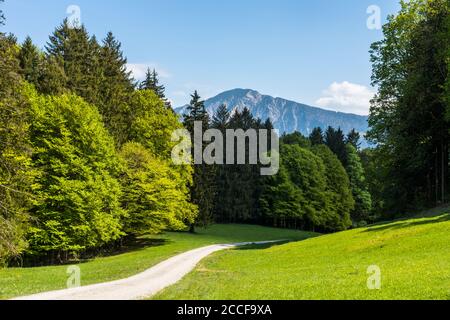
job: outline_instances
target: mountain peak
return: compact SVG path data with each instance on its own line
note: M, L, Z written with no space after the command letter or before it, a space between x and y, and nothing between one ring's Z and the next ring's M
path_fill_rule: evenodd
M300 132L305 135L309 135L314 127L320 127L325 130L329 125L336 128L340 127L345 133L355 129L362 134L366 133L368 129L367 117L351 114L326 110L311 106L280 98L276 98L262 94L255 90L249 89L236 88L221 93L205 101L205 106L208 112L212 115L221 105L225 104L230 112L247 108L251 111L254 116L264 121L270 117L275 127L281 133L290 133L296 131ZM176 112L182 114L186 111L186 106L176 109Z

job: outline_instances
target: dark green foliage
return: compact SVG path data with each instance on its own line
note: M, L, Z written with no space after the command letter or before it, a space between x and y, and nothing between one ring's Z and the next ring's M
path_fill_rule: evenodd
M321 158L325 166L325 174L327 182L327 197L329 201L328 206L328 215L329 219L326 224L326 228L332 231L340 230L344 230L351 226L351 222L350 215L354 208L355 204L352 194L349 178L342 164L329 148L324 145L317 145L312 148L313 153Z
M202 161L203 163L194 165L193 185L191 187L191 199L198 207L199 212L196 224L204 226L210 224L213 220L214 196L215 196L214 183L214 167L207 165ZM205 109L204 101L203 101L196 90L193 95L189 106L187 109L187 113L184 117L184 127L190 132L194 150L195 148L204 149L205 145L202 141L195 141L194 136L194 122L202 122L203 132L209 128L209 116ZM194 223L191 226L191 231L194 231Z
M361 160L355 148L350 144L346 146L347 150L347 164L346 168L350 181L351 188L355 202L355 207L351 214L353 221L358 222L367 221L371 220L372 202L371 195L368 191L365 176L364 170L362 165Z
M343 164L346 165L346 148L345 137L343 132L340 128L336 129L329 126L325 133L325 140L324 142Z
M325 167L321 159L308 150L304 149L297 145L283 145L281 149L281 168L279 174L268 178L262 194L261 201L262 212L268 217L272 217L276 225L281 227L292 226L313 230L317 228L321 228L326 229L326 223L328 219L328 201L326 191Z
M324 139L324 135L322 129L319 127L315 128L314 128L309 137L309 139L312 145L320 145L325 143Z
M375 160L384 175L382 179L385 198L381 199L385 209L393 213L406 209L434 205L445 201L448 192L449 122L445 118L445 111L448 106L445 101L445 84L448 80L449 16L449 5L447 0L438 0L424 1L416 0L402 3L402 8L398 16L392 16L384 27L384 39L372 45L371 58L373 65L373 84L379 88L372 105L369 121L371 128L368 137L378 145Z
M70 26L66 19L54 32L50 37L46 47L47 55L47 59L53 59L53 63L59 63L59 70L64 70L63 76L58 72L51 77L59 77L60 84L83 98L89 103L98 105L100 101L100 89L102 78L100 55L101 48L94 37L90 37L84 26L74 28ZM49 92L48 87L45 91Z
M295 132L291 134L284 134L281 138L282 143L290 145L298 145L304 148L308 148L311 146L312 142L311 140L305 137L300 133L299 132Z
M119 43L110 31L104 40L99 52L100 66L100 81L98 106L99 110L102 115L104 123L110 132L115 138L118 145L120 145L127 141L127 130L130 124L129 118L130 110L128 105L130 97L134 89L133 81L130 72L126 70L127 60L122 54L120 41Z
M37 86L42 77L41 72L42 55L38 49L33 43L30 37L27 37L22 46L20 50L19 56L21 71L25 80L33 85Z
M360 141L361 137L359 133L354 129L352 129L348 134L345 141L347 144L351 144L355 149L359 150L361 143Z

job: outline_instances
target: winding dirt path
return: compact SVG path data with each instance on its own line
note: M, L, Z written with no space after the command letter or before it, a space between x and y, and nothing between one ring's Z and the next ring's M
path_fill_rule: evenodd
M151 297L163 289L174 284L183 278L187 274L192 271L201 260L214 252L246 245L260 245L281 242L286 240L278 240L274 241L250 242L230 244L213 245L189 251L166 260L147 270L137 275L124 279L111 282L96 284L77 288L46 292L24 297L15 298L14 300L137 300Z

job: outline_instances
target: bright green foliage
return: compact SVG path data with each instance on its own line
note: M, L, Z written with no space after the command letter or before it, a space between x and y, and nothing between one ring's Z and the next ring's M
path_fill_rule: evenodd
M57 253L59 259L61 253L74 253L108 244L123 236L121 220L125 212L120 208L120 185L115 177L119 171L119 163L115 153L113 140L101 122L101 118L96 108L88 104L78 97L71 95L65 95L58 97L41 97L31 96L32 106L31 138L34 149L33 165L42 172L37 180L38 188L36 192L39 202L33 207L33 225L29 232L29 238L32 254Z
M128 140L139 142L143 145L154 155L163 159L170 159L172 150L176 143L171 141L172 134L175 130L183 128L179 120L177 115L165 107L164 102L151 90L140 90L134 92L130 101L130 109L132 110L130 118L130 128Z
M186 223L189 224L194 222L196 215L196 209L194 205L188 202L189 196L189 191L186 187L180 188L186 182L181 174L169 166L167 161L162 160L155 157L139 143L128 143L123 146L120 154L125 164L126 168L125 173L121 179L124 187L122 202L129 216L125 219L125 230L127 234L138 235L151 233L155 234L167 229L172 230L182 230L186 228Z
M354 200L355 200L355 207L351 215L353 220L357 222L365 221L367 222L370 218L372 207L372 202L371 195L368 191L365 176L364 170L362 165L361 160L355 148L350 144L347 147L347 165L346 169L349 177Z
M328 214L329 220L326 224L326 227L333 231L338 230L344 230L351 226L350 214L354 207L355 202L352 195L349 178L343 166L337 157L332 152L329 148L324 145L316 145L312 150L315 154L321 158L325 166L325 174L327 182L327 198L329 199L328 208Z
M29 88L23 84L23 80L19 74L18 47L14 39L6 37L0 33L0 154L0 265L20 255L26 247L24 236L27 227L28 213L32 198L30 194L32 187L35 172L31 168L31 147L29 143L29 122L28 112L29 106L25 95Z

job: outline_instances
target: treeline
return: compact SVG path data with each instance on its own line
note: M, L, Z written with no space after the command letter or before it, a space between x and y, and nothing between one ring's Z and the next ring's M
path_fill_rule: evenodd
M324 134L320 128L314 129L310 137L306 138L299 133L286 134L281 137L281 147L279 151L280 167L278 174L271 176L262 176L260 172L261 165L237 164L235 155L234 164L209 166L204 164L194 166L194 184L192 198L199 207L199 220L203 225L211 222L232 223L258 223L272 226L329 232L344 230L353 225L364 224L373 220L371 198L364 175L364 171L358 151L360 135L354 130L345 136L341 129L335 129L330 127ZM184 117L184 125L193 133L193 121L202 121L204 129L212 128L220 130L225 138L227 129L260 130L272 130L273 126L270 120L264 122L255 118L247 108L230 113L225 105L220 106L213 116L209 116L199 95L195 93ZM250 150L248 142L245 147L245 154L248 160Z
M20 45L13 35L0 34L0 264L22 257L27 261L62 262L88 252L119 245L128 238L164 230L183 230L195 221L198 208L191 202L192 166L173 166L171 159L171 151L175 143L170 140L174 131L183 127L164 95L164 87L158 83L157 72L149 70L145 81L138 85L128 72L120 44L110 32L100 43L82 27L72 29L66 21L52 33L43 53L28 38Z
M373 85L379 88L372 104L369 122L371 129L367 137L378 146L374 149L366 151L364 157L372 195L376 212L386 218L390 218L409 210L415 211L448 202L449 173L450 85L450 9L448 0L415 0L402 3L401 11L396 15L390 17L387 24L383 27L384 39L373 44L371 50L371 60L373 64Z

